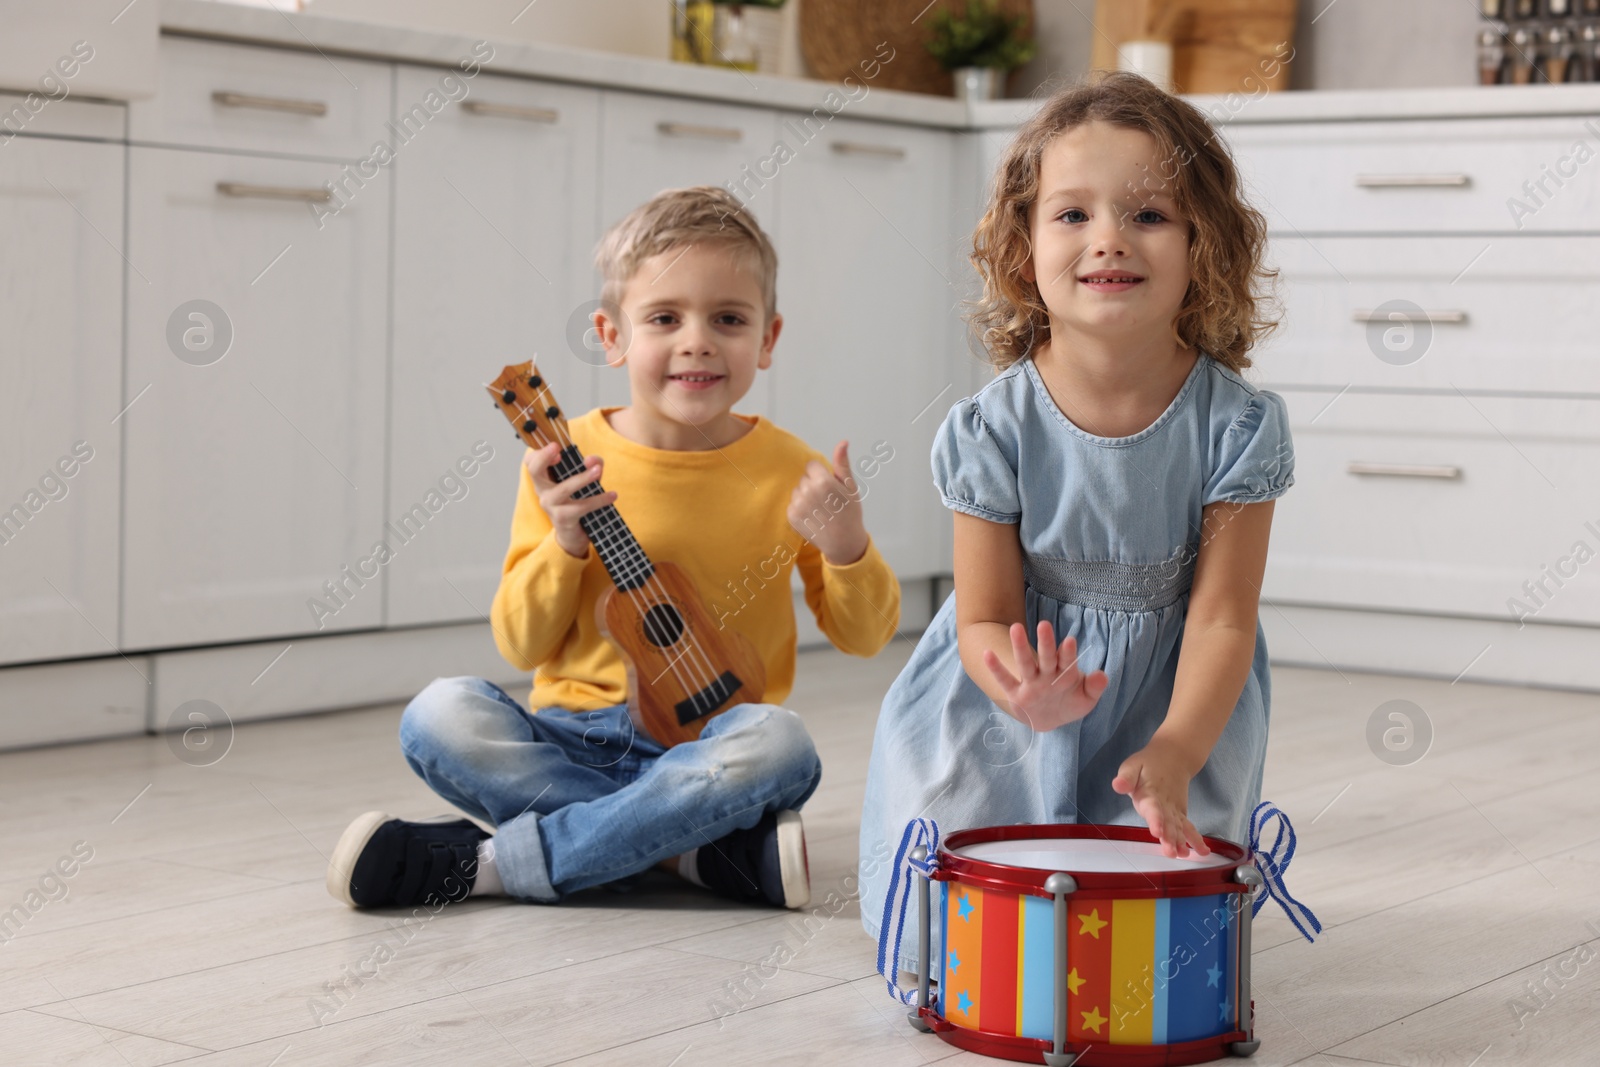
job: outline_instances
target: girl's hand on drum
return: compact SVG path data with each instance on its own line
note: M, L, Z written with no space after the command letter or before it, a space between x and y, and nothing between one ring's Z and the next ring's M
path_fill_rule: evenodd
M1209 847L1186 814L1188 786L1192 777L1183 754L1172 746L1156 738L1151 743L1125 760L1111 784L1115 792L1130 796L1136 811L1146 822L1152 835L1160 842L1163 855L1172 858L1194 858L1210 854Z
M1077 667L1075 639L1069 635L1057 647L1051 623L1042 619L1038 624L1038 654L1029 646L1026 629L1021 623L1013 623L1009 630L1018 675L1013 675L991 649L984 649L983 660L1004 692L1013 716L1041 733L1085 717L1091 711L1110 682L1104 671L1096 670L1085 676Z

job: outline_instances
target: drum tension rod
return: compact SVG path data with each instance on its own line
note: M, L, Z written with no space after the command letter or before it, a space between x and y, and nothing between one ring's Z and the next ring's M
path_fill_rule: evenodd
M1251 1000L1251 926L1253 914L1253 897L1255 890L1263 884L1262 875L1252 861L1235 868L1234 879L1248 888L1238 896L1240 901L1239 916L1235 938L1237 949L1237 966L1235 1002L1239 1029L1245 1032L1246 1040L1232 1042L1228 1048L1235 1057L1250 1057L1259 1049L1260 1041L1253 1036L1253 1008Z
M918 894L919 921L918 928L918 985L917 1008L909 1014L909 1020L914 1027L924 1033L932 1032L932 1027L923 1017L923 1010L928 1007L931 964L929 957L931 949L930 879L919 871ZM925 862L928 856L927 847L919 845L911 850L910 857L918 866Z
M1078 1059L1078 1053L1068 1053L1065 1049L1068 1025L1068 933L1069 927L1067 897L1079 888L1073 875L1057 871L1046 878L1043 888L1053 896L1055 945L1054 950L1054 987L1053 1051L1044 1053L1045 1067L1071 1067Z

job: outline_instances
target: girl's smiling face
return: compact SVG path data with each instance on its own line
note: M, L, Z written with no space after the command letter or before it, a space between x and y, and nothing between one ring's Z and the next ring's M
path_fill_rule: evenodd
M1037 285L1051 319L1053 335L1060 330L1104 338L1169 332L1189 287L1189 226L1171 196L1170 164L1159 159L1155 140L1144 131L1093 121L1062 132L1041 153L1039 189L1030 220L1033 257L1023 273Z

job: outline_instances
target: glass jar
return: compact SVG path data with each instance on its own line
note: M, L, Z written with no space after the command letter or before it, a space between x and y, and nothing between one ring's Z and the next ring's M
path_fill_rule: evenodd
M757 71L759 55L755 37L742 4L722 4L716 6L716 16L713 29L713 37L715 44L713 63L751 72Z
M1506 35L1509 29L1503 18L1504 8L1503 0L1481 0L1481 11L1483 18L1477 33L1477 54L1479 85L1499 84L1509 80L1506 71Z

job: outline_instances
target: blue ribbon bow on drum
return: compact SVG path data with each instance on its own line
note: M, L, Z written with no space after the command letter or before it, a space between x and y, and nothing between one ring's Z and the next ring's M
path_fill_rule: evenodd
M1307 941L1322 928L1314 914L1289 893L1283 880L1297 844L1288 816L1268 802L1251 812L1248 847L1214 838L1207 857L1165 857L1147 830L1137 826L1070 824L1004 826L959 830L944 841L933 819L908 822L895 856L879 929L877 966L892 997L914 1007L912 1024L970 1052L1069 1067L1092 1047L1098 1060L1114 1049L1168 1056L1163 1062L1192 1062L1257 1051L1250 977L1252 920L1269 898L1276 901ZM916 989L902 989L898 982L909 897L918 892ZM1277 822L1270 848L1260 847L1268 825ZM936 915L941 950L932 950Z
M1300 933L1309 941L1314 941L1313 935L1306 930L1306 923L1319 934L1323 928L1315 915L1288 892L1283 879L1296 848L1296 834L1286 814L1269 802L1261 802L1254 810L1251 817L1248 846L1255 865L1263 880L1262 892L1256 896L1252 909L1252 918L1270 898L1276 901ZM1262 832L1269 820L1278 819L1277 833L1269 851L1263 853L1259 846Z

